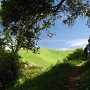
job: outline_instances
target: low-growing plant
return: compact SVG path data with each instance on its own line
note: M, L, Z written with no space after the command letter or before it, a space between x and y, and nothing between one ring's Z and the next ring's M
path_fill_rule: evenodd
M43 72L43 68L38 66L33 65L29 62L25 63L23 63L24 67L23 65L22 72L22 77L19 77L23 79L21 80L25 80L29 78L33 78L42 73Z

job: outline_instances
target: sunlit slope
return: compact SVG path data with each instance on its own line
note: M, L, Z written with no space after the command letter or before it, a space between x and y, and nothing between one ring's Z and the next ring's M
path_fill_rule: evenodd
M30 51L27 52L26 50L20 50L19 53L21 55L22 59L22 61L27 62L25 61L29 61L29 62L42 67L47 67L51 65L52 63L52 65L57 63L56 62L59 60L62 62L63 62L63 58L65 58L65 56L71 52L73 51L63 51L50 49L42 48L40 50L40 54L35 54Z

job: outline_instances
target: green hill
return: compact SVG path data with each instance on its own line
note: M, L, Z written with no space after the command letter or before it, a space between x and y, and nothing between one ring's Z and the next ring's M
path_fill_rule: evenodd
M43 69L45 68L35 67L29 67L31 68L25 67L23 75L24 76L19 79L18 83L14 84L16 85L9 90L67 90L71 89L78 90L90 90L90 81L89 83L90 75L90 57L89 59L88 57L89 61L87 60L88 61L83 61L83 59L81 60L75 58L77 57L74 57L71 62L58 63L52 67L51 68ZM68 55L68 54L74 52L72 51L63 51L48 49L43 48L41 49L40 50L41 54L36 54L36 55L30 52L32 51L29 51L28 53L24 50L22 50L18 53L24 58L22 59L25 63L25 61L29 61L31 62L32 60L32 64L33 62L35 65L37 60L37 65L40 66L47 67L51 64L53 63L54 65L57 61L58 58L61 62L63 62L63 58ZM76 54L78 55L81 53ZM77 63L74 62L77 61ZM75 50L74 53L75 55ZM30 58L31 56L31 60ZM76 64L73 64L74 63Z
M41 53L39 54L35 54L30 51L24 50L20 50L19 53L21 55L23 63L24 62L30 62L32 64L42 67L49 67L47 66L53 65L57 63L57 61L63 62L63 58L65 58L65 56L69 53L73 51L68 50L68 51L54 50L53 49L41 48L39 52Z

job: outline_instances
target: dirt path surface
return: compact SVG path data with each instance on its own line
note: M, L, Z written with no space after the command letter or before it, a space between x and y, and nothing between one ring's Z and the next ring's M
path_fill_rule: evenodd
M85 61L82 61L80 64L76 65L74 69L70 72L69 79L67 87L67 90L80 90L79 80L80 78L80 74L82 74L83 70L82 66L85 64Z

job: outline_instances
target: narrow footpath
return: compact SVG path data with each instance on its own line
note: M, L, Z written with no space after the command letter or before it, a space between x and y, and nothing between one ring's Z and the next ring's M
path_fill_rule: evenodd
M79 80L80 78L80 74L82 74L83 70L83 68L82 68L85 63L85 61L82 61L80 64L76 65L74 69L70 72L69 79L67 87L67 90L80 90Z

